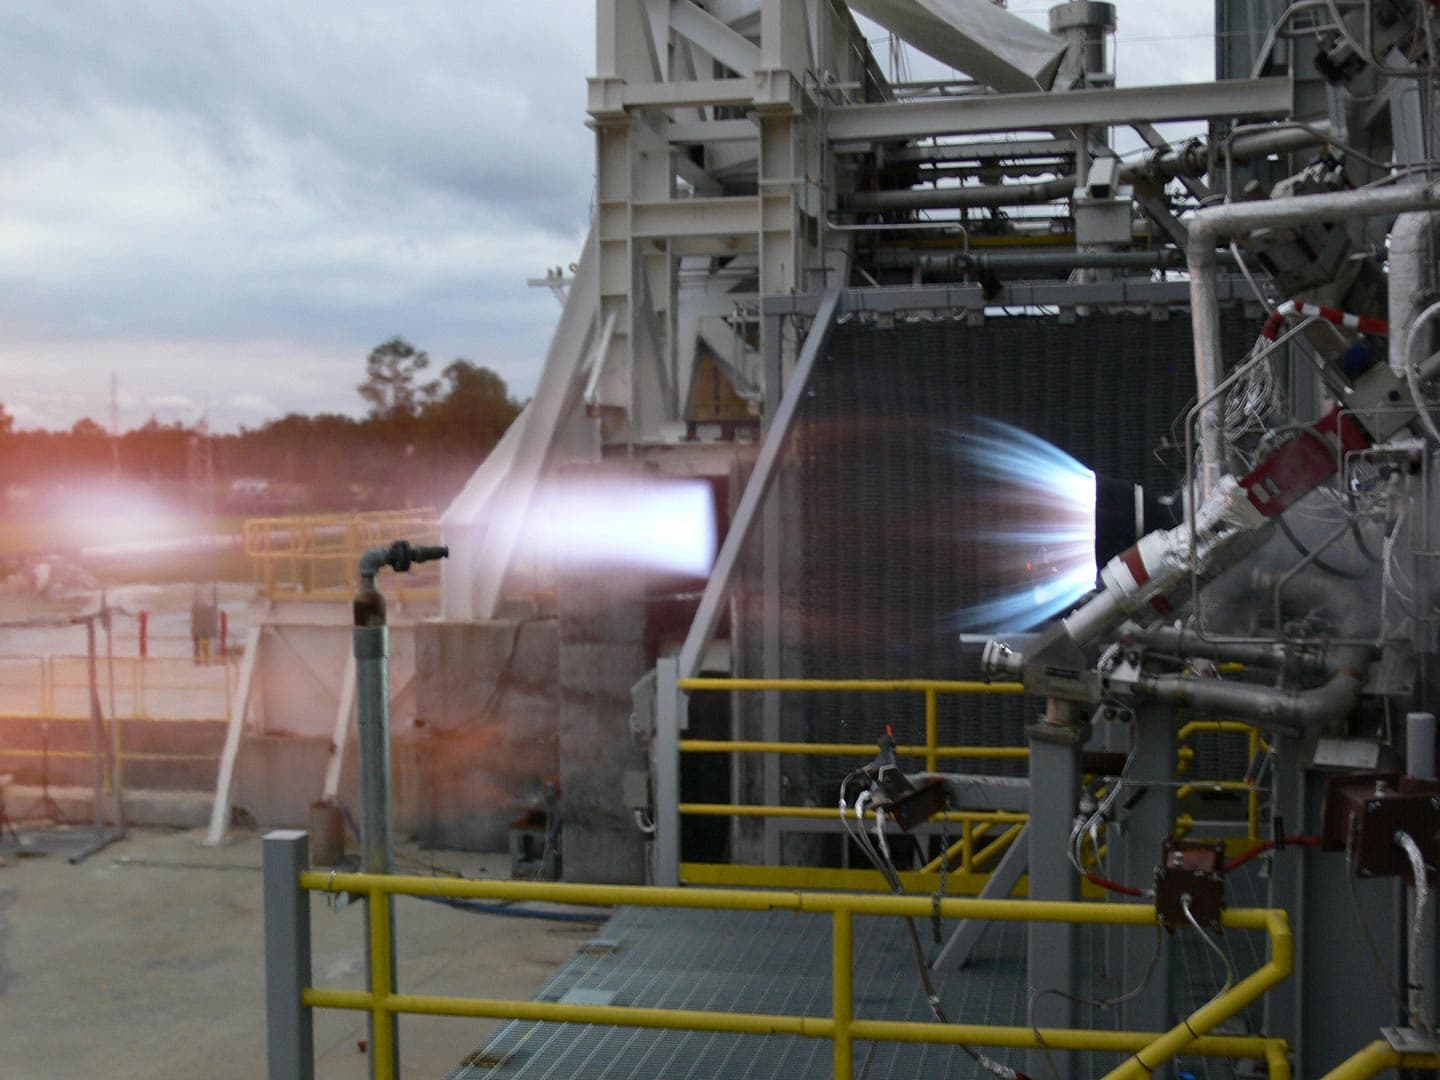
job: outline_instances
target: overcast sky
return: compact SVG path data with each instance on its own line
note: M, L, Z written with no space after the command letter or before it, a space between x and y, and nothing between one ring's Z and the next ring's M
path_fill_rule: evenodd
M288 412L362 412L356 389L369 348L395 333L428 350L439 367L461 355L495 368L522 398L532 390L560 306L547 290L527 287L526 279L576 258L585 233L593 181L592 140L585 122L585 80L594 68L592 0L429 0L423 3L365 0L9 0L0 14L0 400L22 427L65 427L83 415L109 424L111 374L117 377L120 427L207 417L218 430L255 425ZM1119 0L1122 82L1131 85L1210 78L1212 4L1190 0ZM1011 0L1011 10L1043 22L1046 4Z

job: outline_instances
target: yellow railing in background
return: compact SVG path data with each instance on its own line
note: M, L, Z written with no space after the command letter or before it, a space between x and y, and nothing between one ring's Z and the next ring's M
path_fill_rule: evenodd
M1440 1067L1440 1054L1430 1053L1400 1053L1387 1042L1378 1040L1363 1048L1351 1057L1325 1075L1324 1080L1367 1080L1388 1069L1435 1070Z
M197 664L187 658L153 657L101 657L97 661L97 678L103 716L122 720L175 719L229 720L238 660L232 656L228 661ZM0 656L0 714L51 720L89 719L90 713L88 659L82 655Z
M358 560L366 550L403 538L418 544L438 543L440 530L438 510L428 507L407 510L249 519L243 525L244 551L251 560L254 582L268 596L298 593L352 593L357 584Z
M899 757L923 760L925 771L938 772L942 761L1028 759L1029 749L1022 746L944 746L939 743L938 700L940 694L1023 694L1022 684L920 679L780 679L707 677L680 678L678 686L687 692L724 692L919 693L925 696L925 742L896 745ZM991 861L1015 841L1029 815L1012 812L952 812L933 819L959 824L960 835L946 850L944 860L955 875L951 883L956 892L973 893L983 886ZM736 884L793 887L809 886L885 888L880 877L872 871L718 864L682 863L683 880L697 884ZM779 741L680 739L680 753L776 754L872 758L877 751L874 743L812 743ZM681 815L740 818L833 819L838 811L823 807L680 803ZM1251 781L1197 779L1177 790L1179 800L1203 790L1237 791L1247 795L1246 836L1224 838L1229 854L1244 850L1260 840L1261 793ZM1257 728L1241 721L1203 721L1186 722L1176 733L1180 746L1177 774L1185 775L1195 757L1191 739L1203 733L1242 733L1248 736L1251 762L1265 745ZM901 874L907 887L931 888L925 877L941 870L942 857L936 856L919 871ZM1186 812L1177 816L1176 835L1193 832L1194 816ZM992 838L989 830L1001 826L1005 828Z
M853 920L855 916L897 916L1154 927L1156 910L1143 904L987 900L822 893L615 886L489 880L485 881L311 871L300 874L299 888L317 892L364 894L369 904L369 986L361 991L308 987L300 993L304 1007L369 1011L375 1040L371 1049L375 1080L394 1080L393 1019L402 1014L480 1017L543 1022L597 1024L656 1029L798 1036L831 1040L836 1080L852 1078L854 1041L889 1041L1130 1054L1106 1080L1147 1077L1181 1053L1267 1061L1270 1080L1290 1080L1285 1041L1261 1036L1208 1035L1290 974L1294 957L1291 931L1283 910L1229 909L1221 916L1224 928L1267 931L1270 942L1268 962L1165 1033L875 1020L855 1016L853 988ZM828 914L832 921L831 979L832 1006L830 1016L741 1013L396 993L389 988L399 982L392 968L391 897L396 894L461 899L750 911L782 910Z
M1194 748L1188 744L1197 734L1246 734L1248 742L1247 762L1253 763L1262 749L1268 751L1269 747L1262 738L1260 729L1242 721L1204 720L1185 723L1177 733L1177 740L1180 744L1176 773L1183 776L1189 771L1195 756ZM1183 799L1198 791L1219 789L1247 793L1247 839L1256 842L1260 841L1261 794L1256 784L1248 780L1234 781L1206 779L1182 786L1177 792L1177 799Z
M847 693L923 693L925 704L925 743L896 745L899 757L923 760L926 772L938 772L942 761L1027 759L1030 751L1024 746L942 746L939 741L938 702L940 694L1024 694L1022 684L928 679L787 679L692 677L679 680L679 688L690 692L753 691ZM939 814L934 820L958 823L961 837L948 847L946 857L955 875L950 884L960 893L978 892L988 872L987 865L1015 840L1028 814L986 811ZM687 863L682 865L684 880L691 883L886 888L877 872ZM679 741L680 753L734 753L831 756L873 758L877 744L743 741L683 739ZM680 803L681 815L805 819L835 819L836 808ZM901 873L908 887L930 888L922 879L939 871L943 862L938 856L919 872ZM977 851L975 845L991 827L1003 824L1011 827Z

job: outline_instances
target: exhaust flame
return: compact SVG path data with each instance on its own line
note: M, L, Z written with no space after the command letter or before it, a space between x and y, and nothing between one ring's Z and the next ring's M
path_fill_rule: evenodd
M996 508L996 518L967 536L982 547L982 577L999 595L952 613L947 623L956 631L1012 632L1028 629L1062 612L1093 590L1095 582L1096 475L1067 454L1029 432L990 418L976 418L973 431L948 432L949 448L994 495L987 502Z
M608 476L579 479L573 476L550 480L538 494L529 517L527 552L557 567L616 566L703 577L709 571L716 552L716 521L710 485L703 481L662 477Z

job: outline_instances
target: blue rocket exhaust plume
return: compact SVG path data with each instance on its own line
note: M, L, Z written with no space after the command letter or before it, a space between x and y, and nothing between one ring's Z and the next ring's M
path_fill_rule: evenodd
M1028 629L1065 611L1093 589L1096 576L1096 474L1066 453L1028 432L997 420L976 417L967 431L946 430L947 449L973 470L974 478L992 491L986 507L1000 509L983 521L977 520L966 538L978 546L990 597L952 613L947 620L949 628L960 631L1012 632Z

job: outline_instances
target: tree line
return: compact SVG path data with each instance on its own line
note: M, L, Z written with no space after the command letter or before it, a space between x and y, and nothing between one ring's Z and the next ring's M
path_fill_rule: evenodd
M64 431L17 430L13 417L0 406L1 471L8 503L43 501L48 491L75 482L106 479L161 488L180 501L247 513L271 503L293 509L363 509L445 504L495 445L522 408L499 374L462 356L431 377L431 357L400 336L376 346L367 356L364 379L356 388L368 411L358 418L336 413L290 414L236 433L210 434L202 424L164 423L153 417L140 426L116 435L88 417Z

